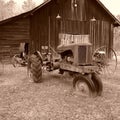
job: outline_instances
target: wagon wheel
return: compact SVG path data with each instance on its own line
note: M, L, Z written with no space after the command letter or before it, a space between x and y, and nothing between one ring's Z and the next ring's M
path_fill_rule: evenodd
M117 56L115 52L112 48L109 48L105 46L103 46L95 50L95 52L93 54L93 58L94 62L98 65L99 68L98 73L109 76L112 75L114 74L112 73L115 73L117 66Z
M84 75L80 75L76 77L75 77L73 81L73 86L78 94L86 97L94 97L96 95L96 91L95 86L92 80L87 78L88 77L82 76Z

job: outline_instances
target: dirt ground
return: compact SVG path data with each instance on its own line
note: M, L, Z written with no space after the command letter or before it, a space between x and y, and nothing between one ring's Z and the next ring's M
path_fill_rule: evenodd
M113 75L105 77L102 77L104 88L102 95L98 97L94 98L85 98L85 97L74 94L74 90L72 87L72 78L66 75L60 75L53 72L51 73L44 73L43 76L43 82L41 83L33 83L30 78L30 77L27 76L27 69L24 67L19 67L15 68L11 65L6 65L4 66L4 70L0 75L0 120L120 120L120 81L120 77L119 73L120 69L120 64L118 67L117 72Z

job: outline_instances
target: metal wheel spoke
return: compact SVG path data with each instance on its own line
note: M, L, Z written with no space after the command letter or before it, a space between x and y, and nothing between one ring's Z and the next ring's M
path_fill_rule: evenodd
M102 68L99 69L103 71L101 72L100 70L99 73L101 73L106 76L110 76L114 74L116 70L117 66L117 56L115 52L112 48L109 48L105 46L103 46L101 47L96 50L95 51L93 55L93 59L94 59L96 63L97 61L97 60L102 64Z

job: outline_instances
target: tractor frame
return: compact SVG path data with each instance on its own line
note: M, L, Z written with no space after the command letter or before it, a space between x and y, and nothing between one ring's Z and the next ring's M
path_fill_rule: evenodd
M55 57L49 50L46 52L41 53L38 51L31 55L29 59L29 63L28 65L32 75L34 82L41 82L42 71L41 69L43 68L50 72L55 70L57 69L59 70L59 74L63 74L64 72L68 72L71 77L72 75L73 79L73 87L74 87L76 92L82 95L87 96L97 96L102 94L103 89L103 85L98 73L99 67L92 59L92 45L87 43L88 44L83 43L85 44L75 44L58 46L57 49L57 53L58 57ZM35 71L33 70L36 69ZM40 70L40 74L39 72Z

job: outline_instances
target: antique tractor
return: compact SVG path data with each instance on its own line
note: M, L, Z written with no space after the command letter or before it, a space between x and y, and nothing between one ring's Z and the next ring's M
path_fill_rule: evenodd
M60 56L55 58L53 54L50 53L52 52L41 52L37 51L33 54L30 56L29 61L28 67L31 73L32 79L33 77L34 82L41 82L42 76L42 68L43 68L50 72L51 71L58 69L59 70L59 74L63 74L64 72L68 72L71 77L72 75L73 79L73 86L77 92L78 92L83 95L88 96L96 96L101 95L103 89L103 85L99 76L99 71L100 73L101 69L105 67L106 57L106 51L101 50L101 48L96 50L93 54L92 49L92 45L89 43L72 43L74 44L65 45L61 45L57 47L57 53ZM108 48L106 47L102 47L106 50ZM49 51L48 49L47 48L45 49Z

